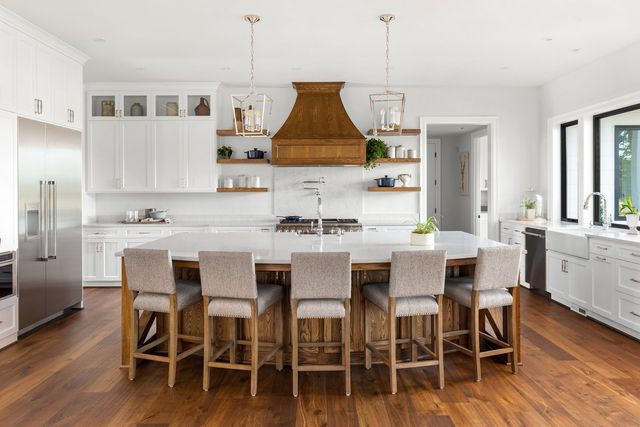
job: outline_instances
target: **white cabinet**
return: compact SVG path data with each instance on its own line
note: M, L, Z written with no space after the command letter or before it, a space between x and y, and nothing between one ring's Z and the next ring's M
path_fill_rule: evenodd
M87 189L91 192L105 192L119 190L122 184L120 177L120 153L119 149L120 141L120 123L113 121L92 121L88 123L86 140L87 142L87 178L88 184Z
M4 347L16 341L17 339L18 320L17 316L18 308L18 302L17 297L13 296L0 300L0 348Z
M114 239L103 239L99 240L85 240L83 243L83 279L85 282L94 281L119 281L121 278L121 266L120 259L116 257L116 253L121 250L123 244L120 240Z
M122 176L120 177L122 184L121 189L132 191L142 191L151 189L152 166L151 157L151 129L149 121L124 121L119 124L119 150L122 154L118 160L122 163L120 169Z
M186 188L190 191L212 191L216 186L215 168L217 155L216 150L216 131L214 123L203 121L186 121L184 124L184 155L186 163Z
M17 178L16 174L17 170L17 148L16 129L17 119L15 114L2 111L0 111L0 252L3 252L17 249Z
M35 42L30 38L22 36L17 38L16 42L15 71L15 92L16 100L15 107L18 114L28 117L34 117L38 115L39 108L38 101L36 94L36 63Z
M0 109L11 111L15 111L15 84L13 83L15 79L15 36L6 28L0 25Z
M153 135L155 158L155 171L154 190L167 191L179 189L183 189L185 185L185 179L183 152L183 124L178 121L158 121L153 123Z
M52 117L53 122L65 125L77 129L82 129L82 87L76 83L83 80L82 67L74 61L62 56L57 56L53 58L51 65L52 85L51 95Z
M567 268L569 276L569 286L568 293L569 300L578 306L585 309L589 306L591 298L590 299L591 283L591 268L588 260L587 260L572 257L568 259L566 268Z
M616 260L607 256L599 255L592 255L591 259L592 265L591 304L590 309L600 315L609 318L614 318L615 293L614 291L617 269Z
M515 245L520 246L523 251L525 250L525 238L522 233L526 227L513 223L501 223L500 232L500 242L509 245ZM520 284L528 288L529 286L525 279L526 275L525 267L526 269L526 259L524 254L520 259L519 274Z
M581 308L585 309L590 305L591 276L590 261L552 251L547 251L547 290L550 292L552 299L567 304L573 304Z

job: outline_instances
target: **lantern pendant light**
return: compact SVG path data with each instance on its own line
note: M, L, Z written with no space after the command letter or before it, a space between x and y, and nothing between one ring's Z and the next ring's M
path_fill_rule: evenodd
M255 92L254 63L254 25L260 21L260 17L256 15L245 15L244 20L250 24L251 28L250 67L250 90L248 95L231 95L233 118L236 135L248 137L265 137L269 135L268 122L271 114L272 100L267 94Z
M373 127L373 135L377 136L379 131L388 134L402 134L402 123L404 114L405 100L405 93L399 92L391 91L389 86L390 74L390 65L389 55L390 45L389 40L390 26L390 22L394 20L395 16L391 14L385 14L379 16L380 21L384 22L386 27L385 72L386 72L385 89L384 93L369 94Z

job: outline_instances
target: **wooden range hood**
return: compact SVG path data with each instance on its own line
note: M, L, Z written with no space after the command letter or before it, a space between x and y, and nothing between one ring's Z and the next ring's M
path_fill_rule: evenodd
M345 109L340 96L340 91L344 86L344 82L292 82L297 92L297 97L293 108L284 124L272 138L272 165L297 166L320 165L334 166L361 165L365 163L366 155L365 138L352 122Z

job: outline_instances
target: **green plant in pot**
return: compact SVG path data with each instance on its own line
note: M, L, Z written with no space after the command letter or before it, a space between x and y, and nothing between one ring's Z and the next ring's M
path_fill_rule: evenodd
M220 159L230 159L232 155L233 151L231 147L223 145L219 149L218 147L217 153Z
M628 233L634 235L638 235L638 230L637 230L639 214L638 208L633 205L632 201L630 196L626 196L626 198L622 199L619 204L619 214L625 216L627 221L627 225L629 229Z
M531 220L535 219L536 215L536 201L528 198L524 198L522 202L521 207L523 207L525 211L525 215L528 220Z
M434 246L435 242L435 233L439 231L437 219L433 216L429 216L424 222L420 222L416 224L416 228L412 231L411 236L411 245L428 246Z
M378 166L377 160L381 159L386 157L387 153L387 145L380 139L372 138L367 141L366 146L366 160L364 168L368 170L372 169Z

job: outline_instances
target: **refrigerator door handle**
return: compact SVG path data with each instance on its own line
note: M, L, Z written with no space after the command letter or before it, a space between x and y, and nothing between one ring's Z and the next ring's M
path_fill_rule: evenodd
M39 223L40 227L40 252L39 261L48 261L48 208L47 185L46 181L40 180L40 219Z
M48 257L50 259L56 259L57 253L57 186L54 180L48 182L49 192L49 203L48 207L49 227L48 232L50 233Z

